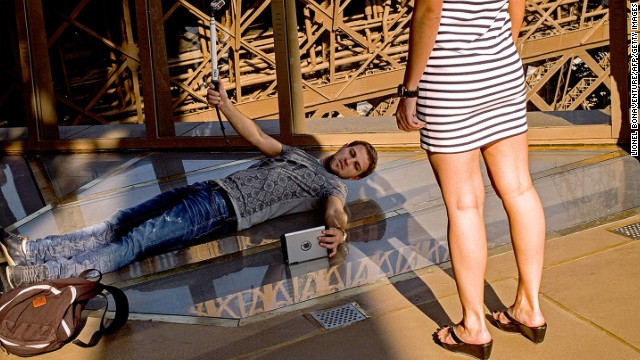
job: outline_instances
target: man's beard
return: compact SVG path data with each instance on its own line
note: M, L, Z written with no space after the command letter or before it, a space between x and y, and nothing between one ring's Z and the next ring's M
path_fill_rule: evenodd
M335 175L335 172L332 170L331 165L332 162L334 158L335 154L332 154L324 159L324 168L329 172Z

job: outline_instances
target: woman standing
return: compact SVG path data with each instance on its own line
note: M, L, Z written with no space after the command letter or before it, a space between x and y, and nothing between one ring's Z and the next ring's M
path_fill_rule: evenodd
M439 329L437 336L442 346L451 351L464 353L483 359L489 358L493 342L484 318L484 277L487 259L487 243L483 218L484 188L480 165L480 155L484 158L494 189L502 201L509 220L511 236L519 273L519 280L515 301L507 310L493 313L495 325L505 331L520 333L537 344L544 339L546 324L539 306L538 297L542 272L545 232L543 208L529 174L525 87L521 61L514 45L524 17L524 0L415 0L409 43L409 57L403 83L397 88L400 101L396 115L399 129L406 131L420 130L422 148L426 150L443 195L448 217L448 238L453 268L464 316L459 324Z

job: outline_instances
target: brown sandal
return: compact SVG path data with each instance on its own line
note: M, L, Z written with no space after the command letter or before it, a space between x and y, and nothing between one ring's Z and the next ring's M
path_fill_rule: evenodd
M450 344L444 343L438 340L438 342L443 348L452 352L458 353L462 353L473 357L479 359L484 360L489 359L492 350L493 340L485 344L470 344L466 343L459 338L455 332L455 326L444 325L441 329L447 328L450 336L457 344Z
M509 314L508 310L501 311L493 311L493 314L498 314L502 313L509 321L509 323L503 323L494 317L494 325L500 329L507 332L514 333L518 333L522 335L531 341L536 344L543 342L546 334L547 324L537 327L529 327L523 324L516 320Z

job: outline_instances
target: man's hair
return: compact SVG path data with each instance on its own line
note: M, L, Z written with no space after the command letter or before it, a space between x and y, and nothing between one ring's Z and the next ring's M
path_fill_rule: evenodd
M363 171L358 175L360 178L364 178L370 175L375 169L377 165L378 157L376 149L369 143L365 141L360 140L356 140L346 145L349 147L354 147L352 146L362 145L365 149L369 160L369 164L368 168Z

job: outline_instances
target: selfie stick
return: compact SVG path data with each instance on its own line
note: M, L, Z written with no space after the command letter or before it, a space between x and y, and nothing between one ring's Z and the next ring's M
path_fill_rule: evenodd
M219 76L217 63L217 59L216 38L217 40L216 32L215 19L214 15L216 11L220 10L225 3L224 0L213 0L210 5L211 10L210 25L210 49L212 72L212 82L214 86L214 90L219 91ZM227 144L230 143L225 133L225 129L222 121L219 108L217 106L215 107L221 130Z

